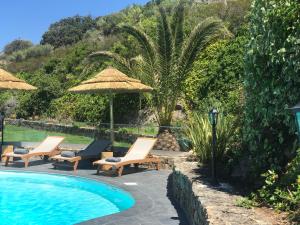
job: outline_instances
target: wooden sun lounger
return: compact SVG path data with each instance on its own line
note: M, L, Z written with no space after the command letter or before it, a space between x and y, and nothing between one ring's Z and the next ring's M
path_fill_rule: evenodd
M60 153L59 145L61 144L64 139L64 137L56 136L49 136L40 144L35 148L28 153L26 154L16 154L12 152L10 153L5 154L2 156L6 157L5 166L7 166L11 157L21 158L24 161L26 169L28 167L30 158L37 156L45 157L46 156L50 157L52 156Z
M149 154L157 140L158 139L152 138L138 138L128 151L126 155L122 157L120 162L107 162L105 159L96 161L93 164L98 166L97 170L97 174L99 174L99 172L102 166L106 165L107 166L111 166L117 170L118 177L119 176L121 176L123 171L124 166L133 164L137 167L140 164L156 164L156 169L159 170L160 163L160 159L152 156Z
M62 163L64 162L68 162L71 163L75 174L80 160L85 160L96 159L100 157L101 152L105 151L105 150L110 146L111 142L107 140L95 140L83 150L79 151L76 155L75 157L64 157L60 155L56 155L51 157L51 159L57 161L57 162L53 164L55 169L58 166L67 166ZM58 162L63 162L61 163Z
M74 173L78 172L77 171L77 169L79 162L82 158L79 156L74 157L70 158L68 157L64 157L60 155L56 155L50 158L52 160L58 161L58 163L54 163L53 165L55 169L56 169L59 164L59 162L63 162L66 161L70 163L72 163L72 165Z

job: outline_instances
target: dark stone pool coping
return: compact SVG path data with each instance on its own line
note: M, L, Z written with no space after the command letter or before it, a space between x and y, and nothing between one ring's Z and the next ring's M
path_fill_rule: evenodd
M121 177L113 177L105 174L99 175L95 175L95 170L90 168L88 169L79 169L77 176L87 178L113 185L122 189L130 193L135 198L136 204L131 208L119 213L78 223L82 225L101 225L99 224L108 225L188 225L181 210L179 210L173 204L172 198L168 197L168 179L171 171L167 170L156 171L154 170L147 170L141 169L137 172L130 169L126 171L129 173ZM10 170L47 173L65 175L74 175L72 171L58 170L53 170L51 163L43 163L33 163L33 165L27 169L21 168L22 164L16 164L5 168L1 163L0 170ZM137 186L131 186L125 185L126 182L137 183Z

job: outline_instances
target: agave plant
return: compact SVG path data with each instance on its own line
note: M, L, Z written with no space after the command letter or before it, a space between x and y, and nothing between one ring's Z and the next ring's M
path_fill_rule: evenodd
M174 12L169 20L164 8L159 7L159 15L157 25L156 38L151 38L141 30L133 26L125 25L119 27L120 31L124 32L134 37L141 47L142 51L141 54L133 59L128 59L118 54L112 52L102 51L93 53L91 56L96 56L107 57L113 60L120 70L130 75L139 74L138 78L148 85L152 86L154 90L152 94L149 98L149 101L155 110L158 122L160 126L169 126L172 119L172 113L179 99L183 94L183 83L187 76L198 53L211 43L217 39L229 36L229 32L219 19L209 18L198 24L186 38L184 31L184 6L181 1L172 12Z
M185 133L191 142L193 146L193 150L199 159L199 161L204 163L208 161L211 157L212 145L212 128L207 115L205 115L194 112L189 115L189 119L185 126ZM217 142L216 157L218 160L222 160L226 154L228 149L228 145L232 139L234 135L236 130L233 118L229 116L219 115L217 127Z

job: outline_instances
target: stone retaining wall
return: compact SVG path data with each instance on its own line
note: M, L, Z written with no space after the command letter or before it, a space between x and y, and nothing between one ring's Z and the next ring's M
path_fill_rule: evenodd
M40 130L52 131L56 132L60 132L69 134L78 135L94 138L101 139L110 139L110 131L108 130L101 129L97 129L93 127L78 127L70 125L65 125L53 123L38 121L34 121L19 119L7 119L5 120L6 124L7 124L26 127L29 128ZM135 141L137 137L149 137L145 135L143 135L120 132L115 131L115 140L118 141L127 142L131 143Z
M171 194L176 202L184 212L188 220L190 225L223 225L227 224L234 225L275 225L271 209L266 213L262 213L262 209L254 208L249 209L237 206L237 200L241 198L229 184L222 183L218 186L211 186L202 176L197 165L197 162L176 162L170 179L171 185Z
M38 130L42 130L58 132L89 137L99 139L110 139L110 129L98 129L94 127L80 127L69 125L60 124L40 121L35 121L20 119L5 119L6 124L7 124L25 127L34 129ZM154 149L168 151L181 151L180 147L174 135L173 135L168 132L164 132L158 136L158 140L156 145L155 145ZM125 142L132 143L139 137L153 137L155 136L148 135L138 134L119 131L115 131L115 140L121 142Z
M207 220L207 211L202 205L200 200L196 194L193 183L189 176L185 175L178 167L178 163L176 163L173 169L172 178L171 180L172 184L172 195L177 203L181 206L180 207L184 212L188 220L190 225L205 225L209 224Z

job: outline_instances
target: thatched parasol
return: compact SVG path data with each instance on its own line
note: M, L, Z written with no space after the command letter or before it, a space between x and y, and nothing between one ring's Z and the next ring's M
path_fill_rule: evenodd
M79 85L68 90L75 93L108 93L110 97L110 121L111 139L112 145L114 141L113 114L113 93L128 93L151 92L153 89L150 87L142 84L140 80L134 79L127 76L123 73L116 69L110 67L104 70L98 74L93 78L83 82Z
M8 72L0 68L0 90L36 90L37 88L14 76Z

